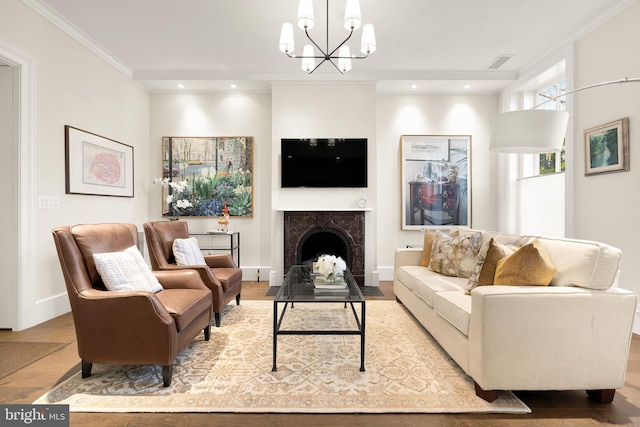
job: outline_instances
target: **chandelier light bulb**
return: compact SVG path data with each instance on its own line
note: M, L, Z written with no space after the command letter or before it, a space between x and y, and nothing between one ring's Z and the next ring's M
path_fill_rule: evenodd
M362 33L361 52L364 54L370 54L375 52L376 48L376 42L374 28L372 24L365 24L363 27Z
M313 46L309 44L304 46L303 55L301 63L301 67L303 71L309 73L314 70L315 66L315 62Z
M286 53L293 54L295 47L294 41L293 26L291 23L284 23L282 27L279 44L279 48L281 52Z
M312 0L300 0L298 10L297 21L297 25L300 29L304 29L311 30L314 26L314 18L313 5Z
M352 67L351 63L351 59L350 48L346 45L342 45L339 50L338 67L340 71L344 73L350 71Z
M350 30L357 30L361 25L361 14L360 9L359 0L347 0L344 19L344 25L345 29Z

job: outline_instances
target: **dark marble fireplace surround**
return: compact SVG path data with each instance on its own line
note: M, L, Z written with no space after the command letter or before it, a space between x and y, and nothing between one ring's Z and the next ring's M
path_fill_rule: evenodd
M365 221L364 212L360 211L284 211L284 271L287 272L291 266L308 262L319 254L325 253L342 257L351 271L359 286L364 286L364 229Z

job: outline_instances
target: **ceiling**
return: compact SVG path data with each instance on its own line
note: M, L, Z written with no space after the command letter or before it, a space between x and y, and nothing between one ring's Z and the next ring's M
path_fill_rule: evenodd
M187 91L268 90L273 82L354 81L376 82L378 92L494 92L515 80L520 72L636 1L634 0L360 0L363 23L374 23L378 50L366 59L353 61L353 69L343 76L327 62L310 75L300 70L300 59L289 59L277 49L282 22L293 22L297 53L301 54L305 34L295 26L298 0L22 0L46 11L48 15L107 52L107 56L130 74L134 80L151 91L183 90ZM332 51L348 34L342 24L346 0L331 0L329 14L329 46ZM326 1L314 0L316 25L309 33L321 47L326 48ZM357 30L350 42L352 52L359 52L361 30ZM487 69L501 55L512 56L497 70Z

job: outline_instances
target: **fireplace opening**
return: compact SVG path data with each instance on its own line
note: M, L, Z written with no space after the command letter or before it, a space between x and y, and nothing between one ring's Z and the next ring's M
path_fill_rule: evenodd
M293 265L311 262L320 255L325 254L339 256L345 261L359 286L364 286L364 249L364 229L365 221L364 212L360 211L284 211L284 272L288 271Z
M350 269L352 268L352 258L350 248L348 242L342 235L331 229L318 229L311 230L303 236L299 243L296 263L299 264L310 265L317 260L320 255L334 255L342 258Z

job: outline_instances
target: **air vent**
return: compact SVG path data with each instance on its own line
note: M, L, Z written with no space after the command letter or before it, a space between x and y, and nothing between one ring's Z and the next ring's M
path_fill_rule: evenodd
M491 70L495 70L499 68L510 59L515 55L509 54L504 54L499 56L487 66L487 69Z

